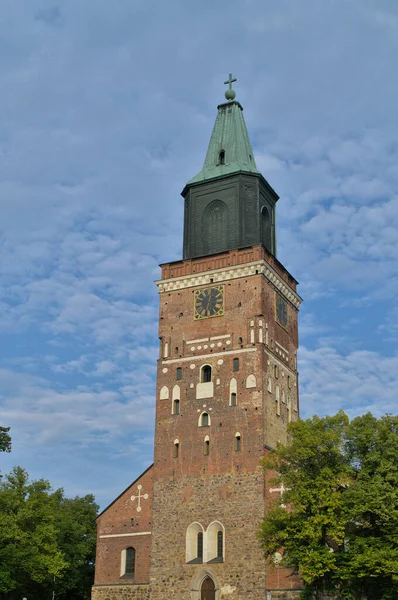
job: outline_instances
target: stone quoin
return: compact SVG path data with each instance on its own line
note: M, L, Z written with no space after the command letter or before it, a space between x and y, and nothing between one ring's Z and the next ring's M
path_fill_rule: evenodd
M203 168L184 188L184 225L183 260L162 264L161 278L157 283L160 298L159 327L160 346L157 373L154 463L98 516L97 557L92 600L221 600L297 600L301 586L298 576L265 559L256 533L271 503L284 492L270 483L259 462L273 446L286 440L287 424L299 416L298 379L296 358L298 346L298 310L301 301L296 281L276 258L276 193L257 169L241 106L236 100L230 74L225 104L220 103Z

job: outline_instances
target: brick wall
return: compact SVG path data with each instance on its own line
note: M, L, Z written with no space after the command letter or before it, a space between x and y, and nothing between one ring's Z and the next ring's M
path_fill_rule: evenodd
M127 589L127 581L121 575L121 556L124 548L133 547L136 552L136 564L134 580L127 580L130 584L148 583L149 579L150 550L151 542L152 520L153 470L151 466L147 471L124 491L97 519L97 546L95 580L95 585L112 584L122 584L123 590ZM147 499L141 498L140 503L142 510L137 513L138 501L131 501L131 495L138 495L138 485L142 485L141 494L149 494ZM131 519L135 519L133 525Z

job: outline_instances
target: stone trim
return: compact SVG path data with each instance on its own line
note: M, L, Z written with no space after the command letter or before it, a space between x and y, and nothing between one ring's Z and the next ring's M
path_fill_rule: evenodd
M233 349L227 351L217 352L217 351L210 354L194 355L188 357L184 357L175 359L162 359L162 364L174 364L184 362L190 362L196 360L202 360L216 356L227 355L249 352L253 352L257 351L257 347L251 347L253 348Z
M272 351L264 349L264 354L265 354L281 367L281 369L285 369L289 371L292 375L296 376L298 373L291 367L287 364L281 361Z
M151 535L152 532L148 531L150 532L137 532L118 534L108 534L100 535L99 537L100 539L109 538L132 537L131 536Z
M190 275L162 280L158 280L155 282L158 287L159 293L173 291L203 285L214 284L257 274L263 274L270 283L296 308L300 306L302 299L265 260L253 262L232 266L226 268L216 269Z

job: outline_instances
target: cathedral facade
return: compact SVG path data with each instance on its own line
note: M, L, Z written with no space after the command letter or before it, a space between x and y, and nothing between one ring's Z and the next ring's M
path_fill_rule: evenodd
M230 77L225 103L218 106L217 116L202 171L184 187L184 239L183 260L162 264L161 278L157 283L160 300L159 325L160 350L157 373L154 463L98 517L97 557L93 600L221 600L289 600L299 598L300 580L288 570L269 563L264 557L257 535L262 518L281 490L273 486L260 461L277 443L286 441L287 424L299 416L297 361L299 296L296 281L276 258L276 193L257 169L241 106L236 100Z

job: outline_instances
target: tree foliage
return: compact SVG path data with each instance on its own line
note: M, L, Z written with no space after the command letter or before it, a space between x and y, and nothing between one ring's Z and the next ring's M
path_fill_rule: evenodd
M50 598L54 589L56 599L85 600L90 597L90 588L93 582L93 575L95 552L95 519L98 508L92 496L71 499L65 498L62 489L53 492L48 481L42 480L30 482L26 471L16 466L0 483L0 594L7 594L6 598L19 598L26 597L30 600L38 600L45 597Z
M265 468L280 474L275 480L286 488L281 498L271 509L262 523L260 535L266 555L271 558L283 548L283 565L294 568L300 575L305 587L304 596L312 597L323 592L336 593L346 600L363 599L389 600L398 598L398 417L387 415L379 419L370 414L355 418L350 422L342 410L336 416L299 421L289 425L289 443L272 451L265 462Z
M0 452L10 452L11 450L11 438L8 432L9 432L10 428L8 427L4 427L0 426Z

